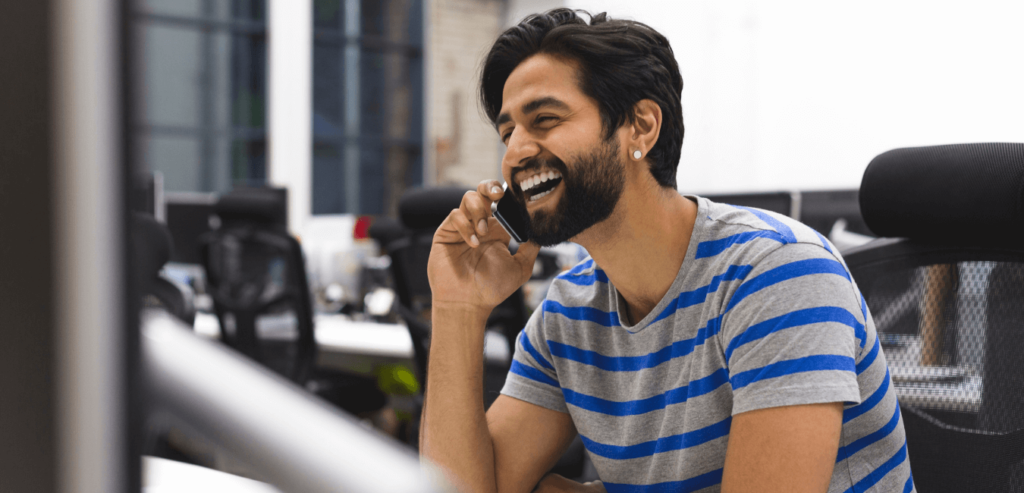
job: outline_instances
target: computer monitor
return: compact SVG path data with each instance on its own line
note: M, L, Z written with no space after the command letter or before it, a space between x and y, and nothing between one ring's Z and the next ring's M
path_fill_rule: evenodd
M765 192L763 193L710 194L702 196L716 202L762 209L782 214L791 217L799 214L799 212L794 210L794 205L793 194L789 192Z
M815 191L801 192L802 204L801 221L825 235L829 235L837 220L842 219L847 222L845 230L863 235L874 236L861 215L858 190L832 190L830 191Z
M173 251L171 257L171 262L190 264L200 264L198 239L202 235L212 230L216 223L215 214L215 208L218 198L217 194L211 193L176 192L165 192L166 223L173 239Z
M161 222L166 222L166 212L164 200L163 179L163 174L159 171L153 171L155 172L139 174L133 177L129 198L132 211L139 212L151 215Z

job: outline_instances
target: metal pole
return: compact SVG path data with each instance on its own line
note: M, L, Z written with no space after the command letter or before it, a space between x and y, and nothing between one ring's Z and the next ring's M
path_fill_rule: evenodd
M200 338L178 321L160 312L147 312L142 325L143 368L151 391L159 408L177 418L239 459L260 470L271 483L289 492L384 492L407 493L438 491L437 484L432 485L429 477L438 477L429 466L422 470L415 454L295 386L291 383L222 346Z
M53 200L56 249L54 255L56 292L57 418L59 457L58 485L61 492L118 492L133 491L136 466L131 465L129 434L129 357L131 353L126 304L125 179L121 114L120 3L114 0L59 0L52 4L53 41L54 163Z

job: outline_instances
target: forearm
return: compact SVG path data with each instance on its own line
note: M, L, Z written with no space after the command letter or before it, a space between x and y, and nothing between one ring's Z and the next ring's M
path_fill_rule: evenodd
M496 491L493 447L484 412L482 389L484 325L488 314L468 307L435 307L432 311L432 336L430 352L429 375L424 407L421 453L446 471L457 487L474 492L487 492Z

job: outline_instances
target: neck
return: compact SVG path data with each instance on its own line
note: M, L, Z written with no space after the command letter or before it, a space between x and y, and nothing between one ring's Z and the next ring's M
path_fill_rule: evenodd
M650 180L628 180L620 200L611 216L573 239L583 246L605 272L628 305L629 324L634 324L650 313L671 287L683 263L696 219L697 205L674 190L662 188L650 176Z

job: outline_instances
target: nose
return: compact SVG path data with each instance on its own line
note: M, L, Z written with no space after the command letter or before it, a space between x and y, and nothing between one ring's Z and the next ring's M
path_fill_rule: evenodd
M540 154L540 145L530 136L529 132L524 131L517 128L513 130L507 143L507 148L502 161L503 168L510 169L522 166L531 159Z

